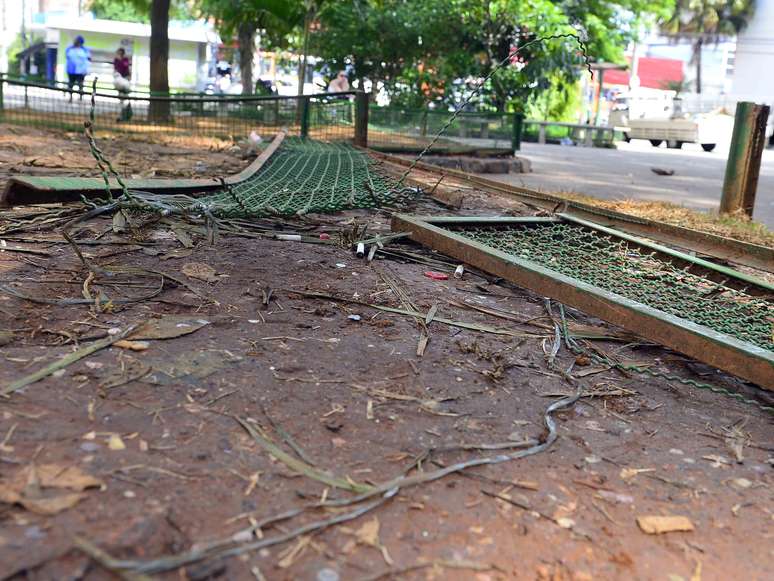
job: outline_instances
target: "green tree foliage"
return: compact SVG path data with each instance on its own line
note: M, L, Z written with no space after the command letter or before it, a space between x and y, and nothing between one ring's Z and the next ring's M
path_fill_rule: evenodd
M429 101L456 103L514 50L541 36L570 33L578 33L586 38L590 59L623 62L623 50L636 31L636 22L641 16L655 13L663 16L672 0L615 0L609 3L598 0L343 0L329 5L320 12L318 32L312 38L312 52L322 56L334 71L352 63L357 79L369 79L389 93L394 101L414 105ZM513 108L525 109L543 91L565 92L576 85L584 60L575 40L559 39L530 45L486 83L480 101L498 110Z
M236 36L239 47L239 55L243 94L253 94L253 81L252 68L255 40L258 30L266 30L265 38L270 44L282 45L286 37L303 18L299 1L283 0L199 0L200 16L211 17L215 20L220 36L225 40Z
M672 11L666 17L662 18L662 27L663 31L678 38L691 38L693 45L693 59L696 65L696 93L702 93L702 68L701 55L703 45L709 42L716 42L723 36L734 36L743 30L752 18L755 6L755 0L677 0Z
M86 8L94 13L95 18L128 22L150 23L150 0L92 0L86 3ZM183 20L191 17L190 2L183 0L179 0L171 2L170 19L175 20Z

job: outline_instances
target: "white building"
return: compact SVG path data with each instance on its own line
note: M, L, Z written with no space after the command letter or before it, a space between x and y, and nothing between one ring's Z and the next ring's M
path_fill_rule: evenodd
M774 103L774 74L772 70L774 66L774 0L757 0L753 19L745 29L739 35L737 41L732 90L733 95L740 99L757 101L770 104Z

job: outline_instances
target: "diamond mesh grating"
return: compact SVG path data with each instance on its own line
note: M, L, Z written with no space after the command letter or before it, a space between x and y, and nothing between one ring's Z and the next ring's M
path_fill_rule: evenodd
M651 307L774 352L773 328L774 322L774 306L771 302L725 286L676 267L672 263L627 242L578 225L562 223L498 226L466 225L443 226L458 234L498 250Z
M398 189L396 180L377 171L378 162L353 146L345 143L333 143L297 138L286 138L282 145L253 176L237 184L224 187L197 198L185 196L150 196L133 194L146 203L172 205L183 211L205 211L216 217L229 218L303 215L312 212L329 213L354 208L374 208L400 202L413 193L410 188Z

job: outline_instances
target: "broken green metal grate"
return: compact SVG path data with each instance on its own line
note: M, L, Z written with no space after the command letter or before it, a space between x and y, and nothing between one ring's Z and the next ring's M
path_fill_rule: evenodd
M449 229L470 239L651 307L769 350L774 351L771 320L774 315L774 308L771 303L676 267L670 262L652 252L648 253L624 240L573 223L557 222L538 226L523 225L516 227L454 227Z
M260 217L272 215L299 215L314 212L330 213L350 208L374 208L400 201L407 190L395 191L396 181L377 171L377 163L365 153L346 143L330 143L298 138L287 138L279 150L251 177L244 181L198 198L197 203L208 208L213 215L223 217Z
M397 215L393 220L393 231L409 231L417 241L547 296L576 307L715 366L751 380L774 390L774 306L771 286L746 275L567 215L554 218L446 218Z
M192 179L124 179L132 200L121 200L121 207L176 213L203 213L222 218L247 218L301 215L314 212L331 213L347 209L390 206L404 202L417 194L416 188L403 187L379 167L382 163L350 144L288 137L281 133L254 163L238 174L221 179L208 178ZM98 200L108 197L103 178L69 178L41 176L14 176L0 195L0 205L76 201L84 198ZM109 187L113 196L120 196L123 190L116 177L110 177Z

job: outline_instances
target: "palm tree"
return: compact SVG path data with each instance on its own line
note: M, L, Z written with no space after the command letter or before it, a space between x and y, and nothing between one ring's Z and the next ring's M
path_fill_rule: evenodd
M743 30L752 18L756 0L677 0L674 11L669 18L662 22L662 31L677 38L689 38L693 40L693 61L696 65L696 92L701 94L702 86L702 61L701 56L702 48L706 43L719 41L722 36L734 36Z

